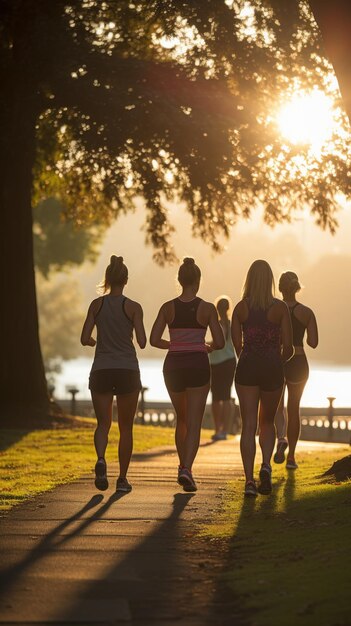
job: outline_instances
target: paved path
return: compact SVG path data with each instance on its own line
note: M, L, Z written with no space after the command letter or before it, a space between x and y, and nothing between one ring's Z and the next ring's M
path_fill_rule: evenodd
M177 460L174 450L162 449L134 456L129 476L134 491L121 497L114 492L115 479L111 479L109 490L103 494L96 491L93 482L93 474L44 494L14 509L0 521L3 593L0 598L0 624L108 624L128 623L134 626L170 626L180 622L184 626L196 626L229 624L238 626L243 624L233 598L227 604L218 594L216 582L224 566L215 543L197 538L196 531L200 524L212 520L220 506L222 489L228 480L242 475L238 441L229 441L201 445L195 466L195 474L199 488L196 494L185 494L175 483ZM117 465L108 467L110 476L116 477Z
M109 623L128 622L137 625L168 625L181 621L182 625L205 624L208 617L216 574L216 549L202 541L194 541L196 525L212 518L220 503L221 485L235 475L242 475L237 442L231 441L201 445L195 467L198 489L197 494L185 494L175 482L177 458L173 450L162 449L134 456L129 475L134 491L121 497L114 492L117 465L109 467L110 489L102 494L96 491L91 475L42 495L14 509L0 521L3 576L1 585L5 591L0 600L0 623Z

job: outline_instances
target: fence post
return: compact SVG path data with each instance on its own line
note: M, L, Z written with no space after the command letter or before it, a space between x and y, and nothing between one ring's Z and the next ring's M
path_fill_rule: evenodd
M144 394L148 389L149 388L143 386L140 391L140 399L138 405L137 417L140 419L141 424L144 424L145 404Z
M329 440L332 441L333 439L333 424L334 410L333 403L336 398L334 397L327 397L327 398L329 402L328 413L329 427Z
M75 416L76 414L76 395L79 391L80 390L74 387L72 387L67 389L68 393L72 394L71 395L71 410L70 412L72 416Z

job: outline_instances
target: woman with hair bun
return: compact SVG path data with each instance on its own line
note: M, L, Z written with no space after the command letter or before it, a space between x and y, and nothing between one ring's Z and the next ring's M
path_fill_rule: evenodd
M235 384L240 406L242 421L242 430L240 446L246 481L244 492L245 496L257 496L257 492L267 496L272 490L271 471L271 458L275 443L275 434L274 419L283 389L284 380L283 363L293 355L291 324L288 309L285 303L274 297L274 280L272 270L265 260L256 260L249 268L243 289L243 298L235 307L232 318L232 339L238 358L235 379ZM259 484L257 489L254 477L254 464L256 452L256 434L259 422L259 442L262 453L262 462L259 474Z
M146 337L143 321L143 311L141 305L124 296L123 291L128 281L128 270L121 257L112 255L105 272L105 277L99 287L104 294L91 302L83 327L81 337L82 345L96 347L93 363L90 374L89 383L97 424L94 436L94 441L97 457L95 468L95 486L100 490L106 490L108 486L107 470L105 456L112 419L113 398L116 394L118 414L118 424L120 435L118 451L119 465L119 474L116 485L116 492L130 492L132 487L126 478L131 456L133 443L132 430L141 385L138 361L133 341L133 330L140 349L146 346ZM97 340L91 336L95 325L97 329Z
M200 286L201 272L193 258L184 258L178 272L178 280L182 289L180 296L163 304L154 323L150 337L151 345L168 351L164 362L163 371L165 383L176 413L177 419L175 435L176 446L179 458L178 481L185 491L196 491L197 487L192 474L192 466L199 447L201 426L210 384L210 370L208 354L213 349L221 349L224 345L224 337L214 305L196 296ZM211 332L213 341L211 346L205 343L205 337L208 326ZM168 325L170 340L161 338Z
M295 458L295 451L300 433L300 402L309 374L309 367L303 345L305 331L307 335L306 342L311 348L316 348L318 344L318 331L316 319L312 310L296 300L296 295L301 289L298 277L293 271L287 271L282 274L279 280L279 289L290 313L293 333L294 355L285 365L284 369L285 381L285 386L287 390L287 425L284 413L284 392L275 419L277 434L277 445L274 462L280 464L285 462L285 451L288 447L286 469L294 470L298 468Z

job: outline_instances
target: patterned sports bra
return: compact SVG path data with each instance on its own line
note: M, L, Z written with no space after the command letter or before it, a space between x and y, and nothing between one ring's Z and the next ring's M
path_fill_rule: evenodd
M254 354L262 357L273 358L280 357L281 351L281 339L280 324L274 323L267 319L267 313L269 309L265 310L261 309L250 309L246 321L242 324L243 332L243 355Z

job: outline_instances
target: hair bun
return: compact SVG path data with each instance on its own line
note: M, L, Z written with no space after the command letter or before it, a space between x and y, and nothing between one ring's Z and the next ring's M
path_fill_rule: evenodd
M195 264L195 262L194 258L189 257L185 257L183 260L183 263L186 264Z
M123 257L121 256L117 257L116 255L112 255L110 259L110 264L123 264Z

